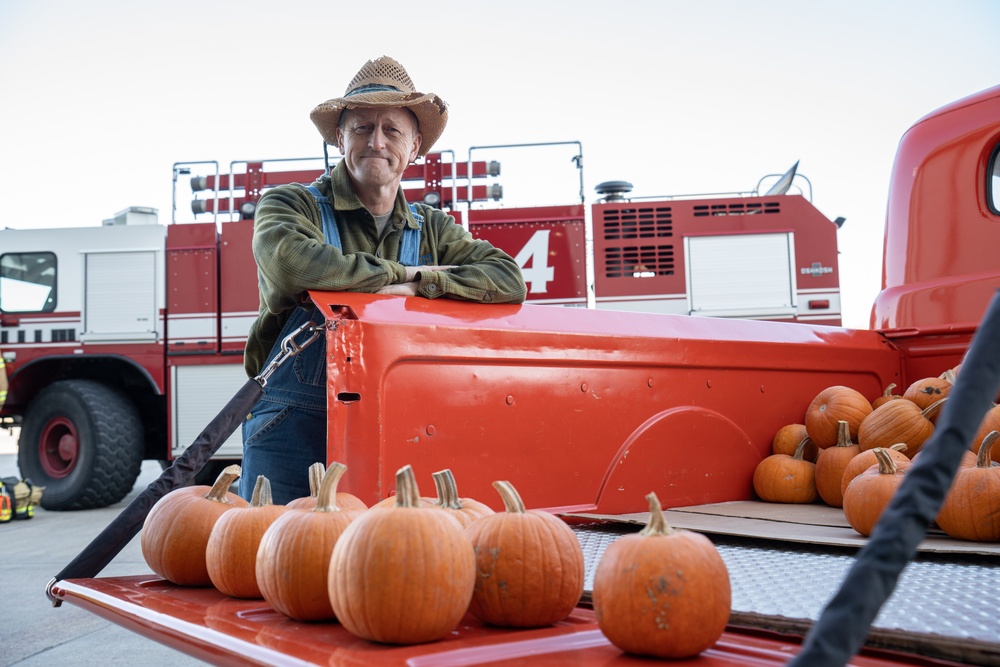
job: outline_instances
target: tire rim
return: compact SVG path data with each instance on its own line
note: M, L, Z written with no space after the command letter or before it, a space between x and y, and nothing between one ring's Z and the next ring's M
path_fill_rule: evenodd
M44 427L39 442L39 459L44 472L50 477L56 479L63 479L72 472L76 464L79 454L79 439L77 430L72 422L66 418L58 417L50 420Z

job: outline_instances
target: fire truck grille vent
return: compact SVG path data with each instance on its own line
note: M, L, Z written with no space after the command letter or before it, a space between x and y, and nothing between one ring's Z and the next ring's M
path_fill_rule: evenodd
M674 275L674 245L651 246L630 246L608 247L604 249L605 269L605 275L609 278L621 278L665 276Z
M775 201L773 202L738 202L723 204L699 205L693 206L693 215L696 217L719 216L745 215L760 214L773 214L780 213L780 202Z
M602 222L603 236L605 240L619 240L672 237L672 230L671 207L659 207L621 208L608 208L603 211Z

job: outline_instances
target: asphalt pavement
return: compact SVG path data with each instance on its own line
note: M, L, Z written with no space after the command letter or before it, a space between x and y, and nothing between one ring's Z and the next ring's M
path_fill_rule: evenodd
M160 465L153 460L143 464L140 476L132 492L121 502L108 508L70 512L52 512L37 508L33 519L0 524L0 667L48 667L52 665L72 665L76 667L128 665L160 666L165 665L183 667L205 663L143 637L71 604L54 608L45 595L46 584L87 546L130 501L160 474ZM137 535L99 576L119 576L151 573L141 554ZM17 430L0 429L0 477L17 476Z

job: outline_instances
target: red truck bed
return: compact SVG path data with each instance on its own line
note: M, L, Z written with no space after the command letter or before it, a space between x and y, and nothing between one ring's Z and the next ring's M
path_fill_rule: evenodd
M551 627L531 630L512 630L487 627L468 615L450 636L438 642L413 646L382 645L358 639L336 623L304 623L293 621L270 609L264 601L232 599L211 588L182 589L153 575L60 581L52 590L55 596L168 646L216 665L319 665L331 667L390 665L453 667L464 665L518 665L530 660L531 665L650 665L653 661L624 654L602 636L591 609L580 607L569 618ZM799 637L731 625L714 646L692 659L669 661L673 664L734 667L784 665L798 649ZM961 664L901 653L870 650L859 655L850 663L859 667L884 667L904 665L937 666Z

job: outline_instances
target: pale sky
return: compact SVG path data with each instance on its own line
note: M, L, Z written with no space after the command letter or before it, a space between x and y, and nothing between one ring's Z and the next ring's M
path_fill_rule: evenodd
M813 188L813 202L827 217L848 219L838 234L844 324L864 328L880 285L882 237L891 164L900 137L913 122L942 105L1000 83L1000 3L995 0L901 1L720 0L435 2L371 2L156 0L0 0L0 227L26 228L91 226L131 205L158 208L161 222L170 222L173 163L217 159L226 169L232 160L320 156L323 147L307 113L318 103L341 94L364 61L386 53L406 66L419 91L439 93L450 105L450 123L435 149L450 149L463 161L471 146L563 141L582 142L586 201L595 201L594 185L604 180L629 180L637 196L752 190L763 175L783 172L797 160ZM503 169L508 204L575 204L579 199L577 176L565 156L555 157L552 186L535 182L533 192L519 191L512 165Z

